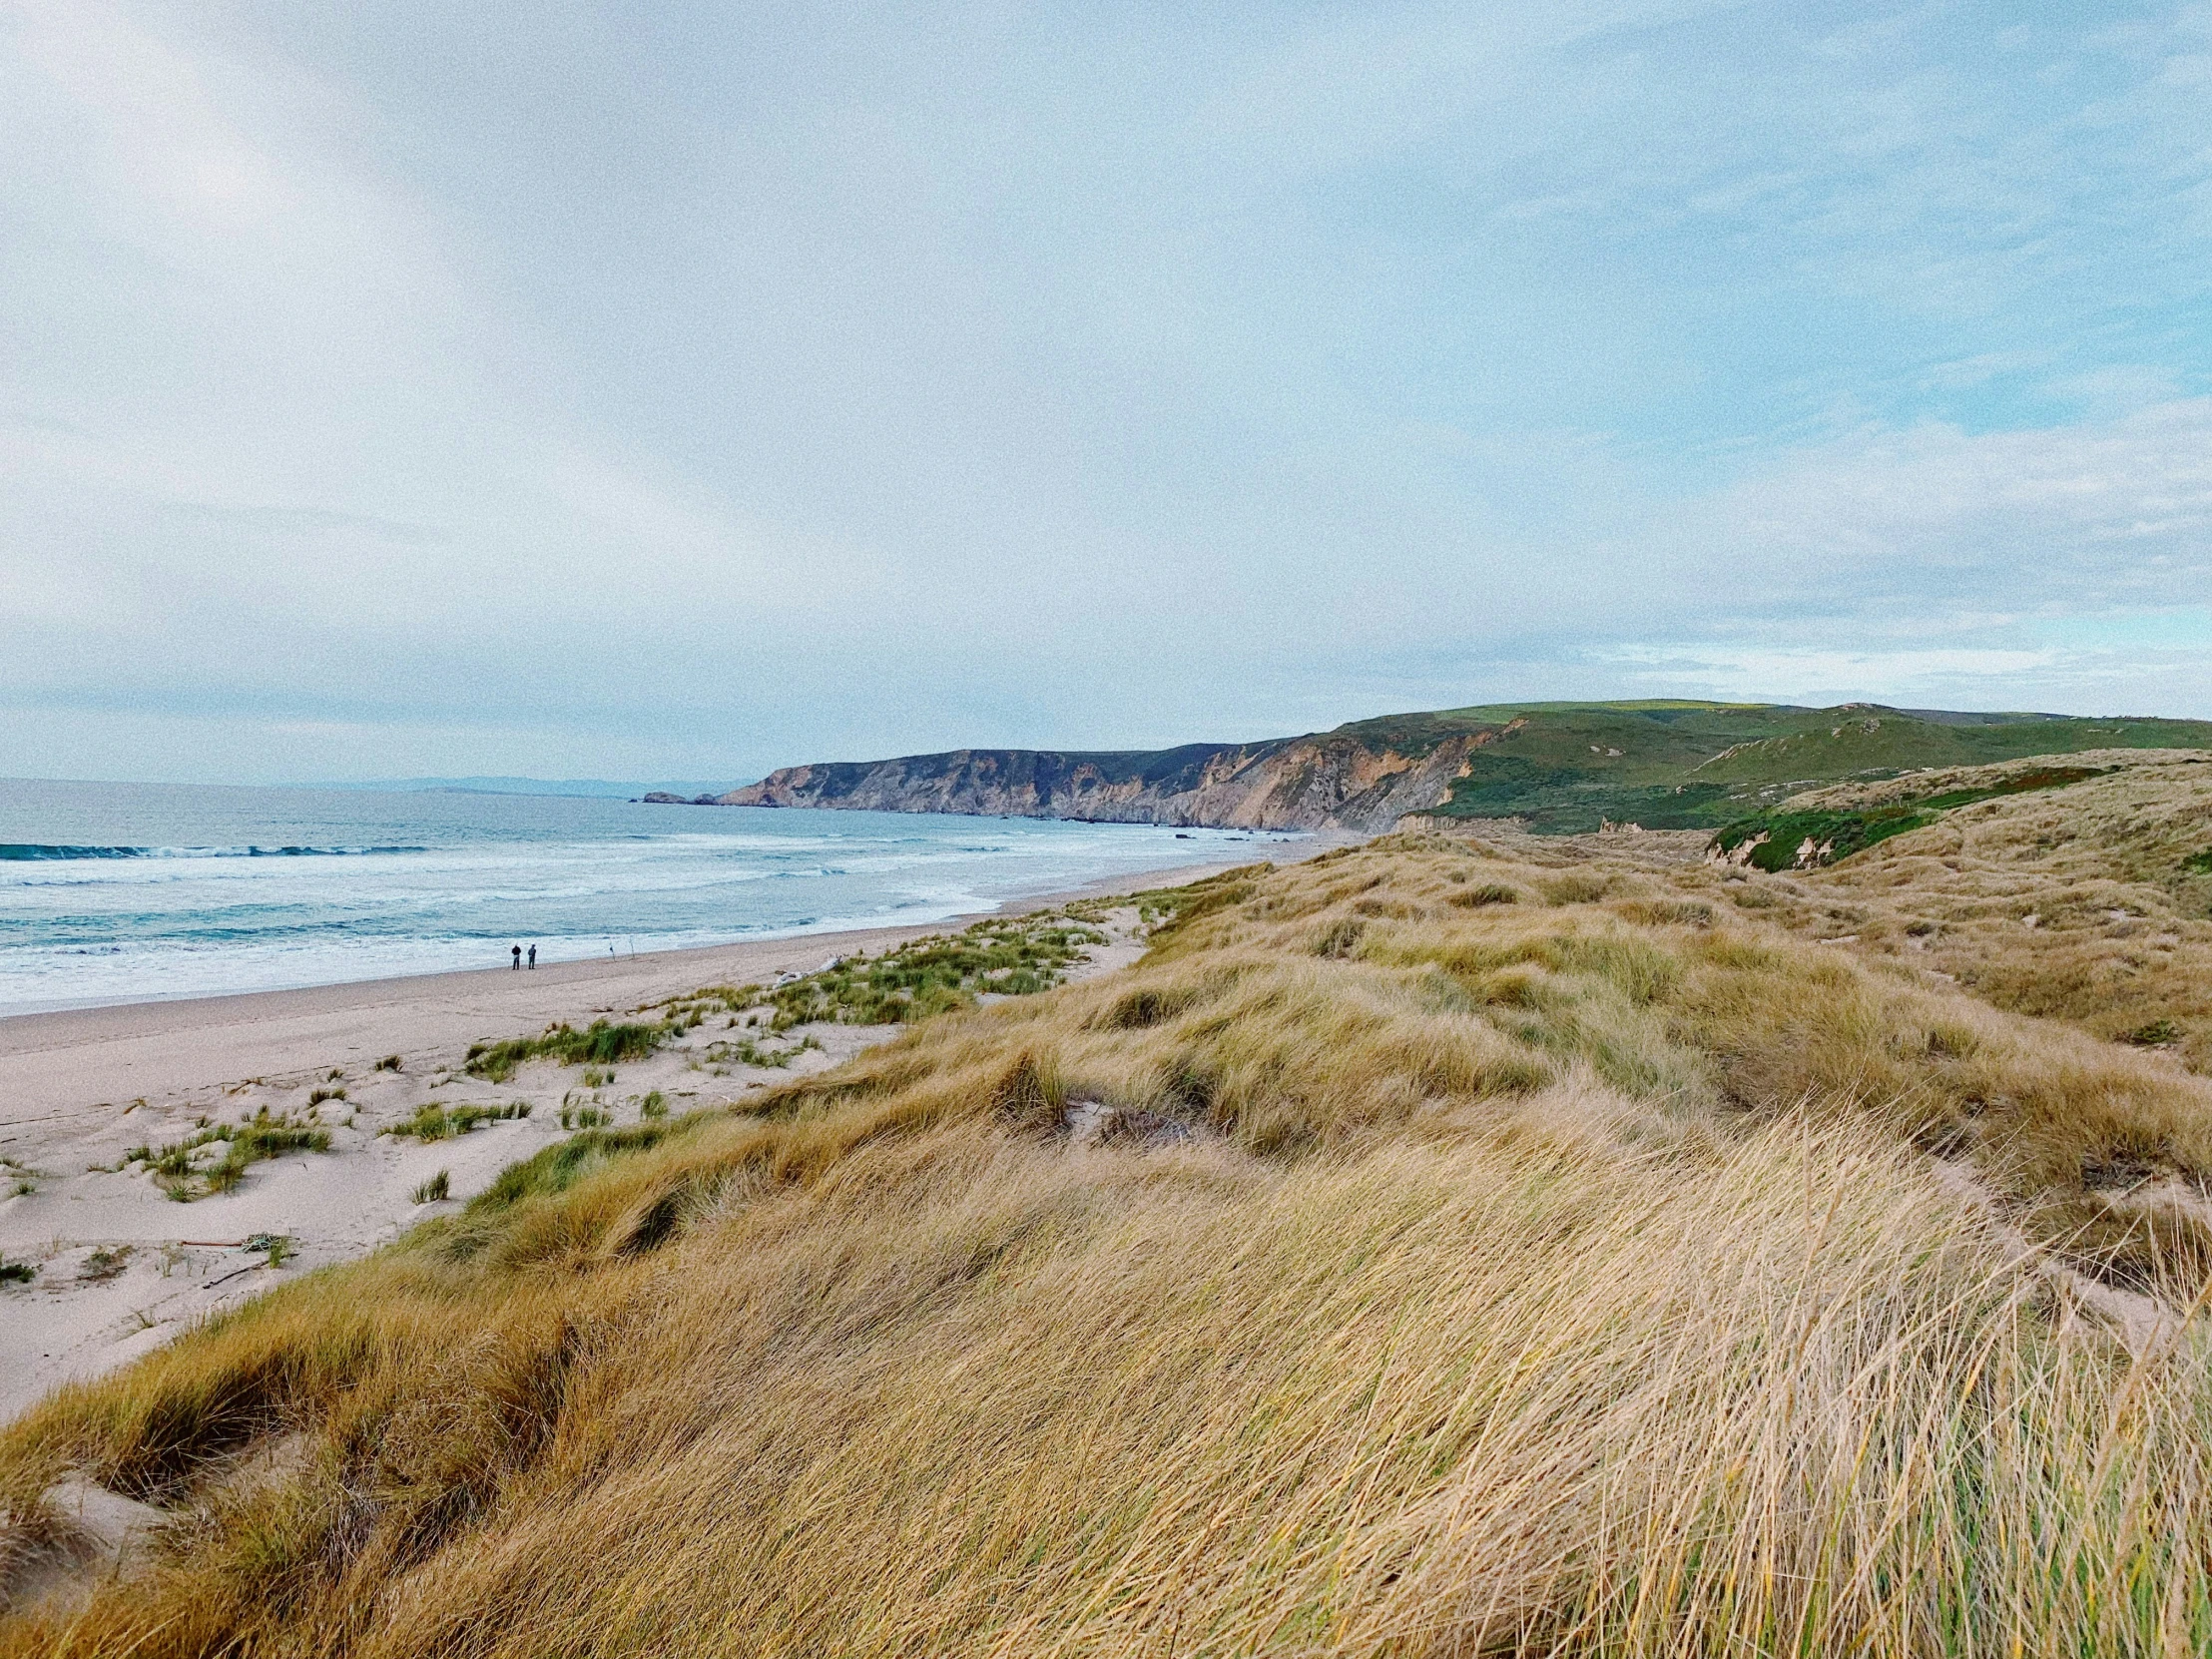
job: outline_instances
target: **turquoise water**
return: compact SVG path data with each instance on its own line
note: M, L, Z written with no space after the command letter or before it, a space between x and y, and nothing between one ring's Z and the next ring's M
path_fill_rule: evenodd
M504 964L511 943L536 944L542 962L947 917L1124 873L1264 853L1247 832L920 815L656 806L573 798L0 781L0 1012L309 985Z

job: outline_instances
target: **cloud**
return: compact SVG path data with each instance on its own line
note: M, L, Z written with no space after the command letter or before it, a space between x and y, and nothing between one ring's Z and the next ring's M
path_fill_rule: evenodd
M2202 584L2212 536L2212 383L2198 296L2212 236L2212 160L2195 76L2203 13L1992 25L1937 8L1849 21L1767 0L1383 5L1341 11L710 6L294 8L86 0L8 13L0 49L0 768L268 777L394 771L514 772L527 752L579 774L740 775L793 759L998 741L1119 746L1295 730L1392 705L1642 689L2001 687L2006 701L2152 694L2212 714L2185 645L2115 646L2120 619L2164 615Z
M2091 612L2116 606L2172 603L2212 573L2212 398L2164 401L2100 423L1976 434L1938 423L1864 433L1789 457L1782 466L1730 488L1700 514L1708 533L1764 577L1787 576L1774 599L1813 605L1824 592L1839 613L1938 603L1986 609L1994 600L2018 611L2061 608Z
M1617 672L1637 694L1710 696L1824 705L1868 699L1898 706L2027 710L2045 713L2163 715L2205 706L2212 680L2203 645L2190 649L2130 650L2090 642L2040 646L1924 642L1854 648L1712 641L1643 647L1610 648L1593 654L1592 669ZM2212 628L2200 633L2212 645Z

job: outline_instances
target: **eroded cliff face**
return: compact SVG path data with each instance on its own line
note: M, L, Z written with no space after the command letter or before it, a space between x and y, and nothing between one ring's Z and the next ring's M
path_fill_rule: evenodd
M789 768L723 798L723 804L1017 816L1218 828L1387 830L1402 816L1440 806L1455 780L1466 775L1468 754L1510 728L1453 737L1418 755L1404 755L1332 734L1241 746L1201 746L1144 754L1075 754L1006 750L970 750L868 763L839 763Z

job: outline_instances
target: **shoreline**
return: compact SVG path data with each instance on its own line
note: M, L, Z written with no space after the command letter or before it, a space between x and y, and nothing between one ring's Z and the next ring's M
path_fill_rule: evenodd
M606 955L550 956L529 971L599 967L651 959L669 959L804 941L963 927L990 916L1019 914L1113 891L1177 885L1261 859L1244 858L1230 861L1175 865L1102 877L1083 885L1006 898L994 906L911 920L841 920L695 944L685 944ZM5 1053L8 1022L123 1008L211 1004L246 998L412 984L434 979L464 979L480 974L509 971L507 959L487 940L487 951L500 959L480 966L438 967L358 978L229 989L158 992L103 999L63 999L48 1003L0 1009L0 1053ZM1323 844L1313 832L1300 837L1303 858Z
M557 1019L617 1013L709 984L773 978L781 972L813 970L834 955L878 950L927 934L959 929L985 917L1023 914L1081 899L1183 884L1261 859L1236 859L1135 871L932 921L821 931L601 959L583 958L523 970L489 967L301 987L100 1004L0 1016L0 1136L13 1126L179 1091L219 1086L249 1075L275 1077L396 1053L406 1056L539 1029ZM1296 843L1301 859L1338 842L1318 834Z
M766 983L851 953L956 930L980 917L968 914L929 923L824 932L620 958L460 972L29 1014L0 1021L0 1259L36 1269L30 1284L0 1286L0 1421L12 1417L57 1384L98 1376L157 1347L181 1329L311 1269L353 1260L488 1188L502 1170L589 1125L638 1123L660 1112L739 1107L749 1092L843 1061L904 1027L826 1024L795 1028L790 1052L763 1058L719 1041L724 1023L684 1032L651 1054L592 1072L535 1059L496 1083L464 1070L469 1044L533 1034L557 1020L580 1025L721 983ZM261 1112L322 1130L327 1146L257 1161L237 1187L174 1203L129 1155L133 1146L183 1143L204 1125L242 1122ZM1188 883L1256 859L1137 871L1004 903L986 917L1049 911L1071 901ZM1068 973L1072 980L1116 971L1145 951L1133 909L1117 909L1104 926L1108 940ZM488 1112L480 1126L430 1139L398 1129L426 1109ZM284 1241L283 1263L254 1254L273 1237ZM1310 857L1331 843L1320 836L1299 848Z
M509 943L535 944L540 965L947 922L1105 877L1292 850L1268 830L949 818L915 814L726 811L715 825L688 829L650 808L582 799L484 797L483 810L425 795L420 803L362 807L335 796L301 805L249 789L230 805L134 785L80 798L65 787L0 783L1 894L15 944L0 954L0 1027L24 1018L139 1002L203 1002L222 997L505 968Z

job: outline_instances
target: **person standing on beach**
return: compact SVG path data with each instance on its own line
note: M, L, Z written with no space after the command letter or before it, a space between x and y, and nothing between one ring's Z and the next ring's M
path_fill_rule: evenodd
M537 951L537 946L533 943L528 949L527 958L527 964L530 969L534 970Z
M521 967L522 948L519 943L512 946L512 968L518 971Z

